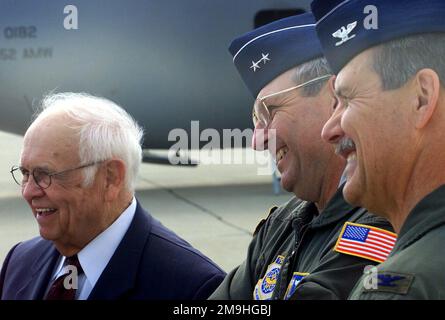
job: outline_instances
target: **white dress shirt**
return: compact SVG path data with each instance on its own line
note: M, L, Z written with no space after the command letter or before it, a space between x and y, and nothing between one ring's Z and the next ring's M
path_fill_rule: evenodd
M78 289L76 292L76 300L86 300L92 291L102 273L122 240L132 221L136 210L136 200L134 196L129 207L120 215L118 219L105 230L95 238L77 254L81 266L84 272L78 278ZM47 293L54 280L65 273L65 264L66 256L61 256L48 286Z

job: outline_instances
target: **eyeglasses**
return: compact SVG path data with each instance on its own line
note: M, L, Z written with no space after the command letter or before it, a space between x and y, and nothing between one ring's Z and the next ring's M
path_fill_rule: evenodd
M54 177L73 171L80 169L86 168L100 163L104 161L103 159L102 161L98 161L61 171L60 172L50 173L46 170L41 168L36 168L31 171L19 166L13 166L10 171L15 182L21 186L25 186L28 182L31 174L36 184L42 189L46 189L50 186L52 181L52 177Z
M252 118L255 128L264 129L268 127L272 119L271 114L268 107L265 102L265 99L289 92L315 83L320 81L331 77L333 75L329 74L322 76L318 77L293 87L273 93L257 99L255 101L252 113Z

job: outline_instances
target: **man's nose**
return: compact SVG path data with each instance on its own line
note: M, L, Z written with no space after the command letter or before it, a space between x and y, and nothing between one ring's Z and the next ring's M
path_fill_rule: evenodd
M252 139L252 148L256 151L262 151L267 150L268 146L268 129L263 126L260 126L258 123L255 127Z
M341 115L340 113L336 114L334 113L328 121L327 121L322 130L321 136L324 141L332 144L336 144L344 136L344 132L342 128L341 127Z
M27 182L23 185L22 186L22 196L27 200L31 200L36 197L40 197L44 195L45 193L43 189L37 184L32 175L31 174Z

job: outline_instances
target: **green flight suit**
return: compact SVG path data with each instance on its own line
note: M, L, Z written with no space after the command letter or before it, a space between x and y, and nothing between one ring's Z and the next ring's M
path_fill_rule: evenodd
M377 267L377 272L366 275L357 284L349 299L382 299L386 300L433 299L445 299L445 186L442 186L419 202L411 212L402 227L396 244L388 259ZM373 274L378 278L373 282Z
M344 225L348 221L393 231L391 225L385 220L375 216L360 208L353 208L344 201L340 188L320 215L315 204L294 198L271 213L251 242L248 249L247 258L243 263L228 274L223 282L209 298L222 300L237 299L346 299L357 281L362 276L367 265L374 265L378 262L338 252L333 250Z

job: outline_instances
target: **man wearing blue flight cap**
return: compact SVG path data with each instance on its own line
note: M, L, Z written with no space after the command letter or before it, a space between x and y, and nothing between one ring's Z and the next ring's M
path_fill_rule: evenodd
M384 260L390 251L378 241L383 236L396 236L385 229L391 229L387 221L369 214L366 210L349 206L343 199L338 186L345 162L336 156L332 147L322 141L320 136L322 127L330 115L336 100L329 87L330 71L324 58L315 31L314 18L310 13L280 20L252 31L234 40L230 47L234 62L243 80L256 99L253 108L253 118L255 129L253 148L257 150L268 149L275 156L283 188L294 193L295 197L285 204L272 210L268 218L259 226L249 247L246 260L231 272L210 299L345 299L367 265L373 265ZM374 233L376 239L350 246L346 243L362 232Z
M339 100L334 113L323 129L323 138L334 144L342 143L350 146L338 153L347 160L347 182L343 191L346 200L351 204L365 207L390 221L399 237L388 259L377 268L375 284L367 286L359 281L351 294L351 299L445 299L445 276L443 269L445 258L442 251L445 244L445 90L445 2L441 0L352 0L348 1L332 0L316 0L311 5L317 20L317 30L325 55L337 76L335 83L335 90Z

